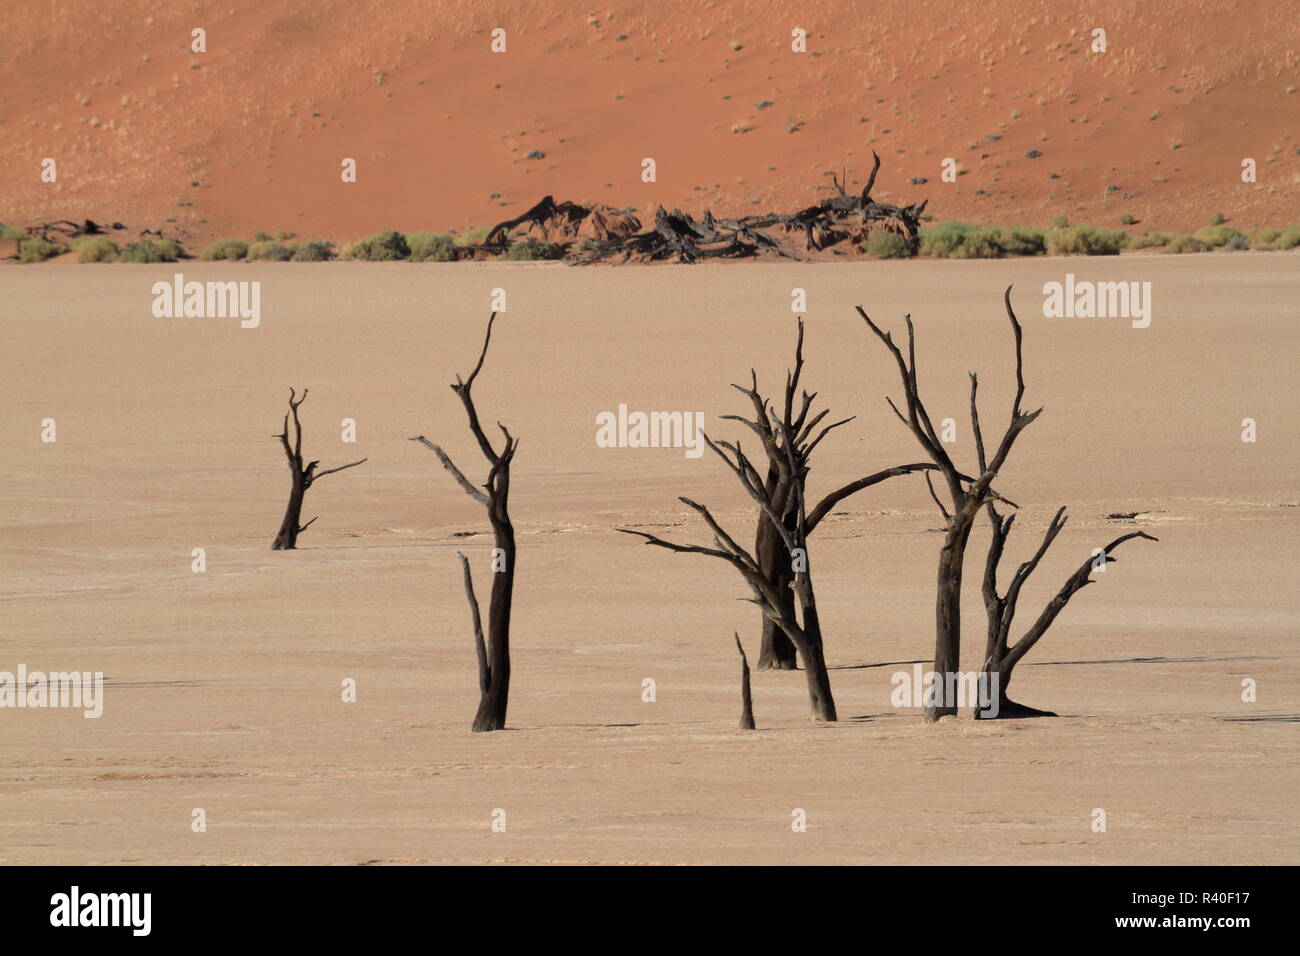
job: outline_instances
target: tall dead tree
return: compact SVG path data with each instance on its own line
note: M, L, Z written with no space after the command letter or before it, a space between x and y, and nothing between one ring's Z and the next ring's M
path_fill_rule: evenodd
M272 545L272 550L295 550L298 535L319 517L300 525L302 508L306 491L320 478L365 463L365 459L322 471L316 471L319 461L313 460L304 465L301 451L302 441L302 429L297 410L307 398L308 389L304 389L301 398L296 397L295 389L290 388L289 411L285 414L283 432L274 436L280 440L287 458L292 478L291 491L283 521ZM293 435L290 437L290 417L293 425Z
M972 481L967 480L957 468L939 438L919 392L915 353L915 334L910 315L905 316L908 333L907 356L895 345L890 334L880 329L859 305L856 310L893 356L898 367L905 394L906 415L888 398L889 405L933 460L945 483L952 511L941 502L927 472L926 480L932 497L945 518L946 532L937 571L935 671L945 689L954 685L947 677L960 672L960 604L965 550L976 516L988 500L1002 500L1014 507L1014 503L1000 497L991 486L1020 433L1040 415L1042 408L1025 414L1020 407L1024 390L1021 327L1012 308L1009 285L1004 294L1005 308L1014 333L1017 386L1010 421L991 459L980 462L980 474ZM956 700L944 700L939 704L926 704L925 719L927 723L957 712ZM972 372L970 376L973 409L978 377Z
M795 514L783 505L796 499L790 493L790 483L797 480L801 486L798 500L804 500L812 452L828 432L853 420L849 418L833 423L814 435L814 431L830 412L827 408L808 418L817 393L799 392L803 370L804 321L799 319L794 368L787 372L783 401L779 413L758 390L756 373L751 369L751 387L732 386L750 399L755 411L753 420L731 414L722 418L742 423L759 437L768 463L763 487L771 510L781 515L787 529L794 529ZM794 561L782 536L764 511L759 511L754 553L765 577L772 581L788 605L793 603ZM802 518L807 535L844 499L888 478L938 467L929 461L892 467L855 480L827 494ZM771 617L764 615L758 669L796 669L796 648ZM794 436L794 447L787 452L783 436Z
M1104 568L1105 563L1117 561L1110 553L1122 543L1135 538L1157 541L1155 537L1139 531L1122 535L1088 558L1048 603L1032 626L1013 645L1008 641L1022 587L1037 567L1066 523L1065 506L1059 509L1049 524L1041 544L1032 557L1017 568L1004 594L998 592L998 570L1016 515L1002 516L991 501L985 504L991 527L991 540L986 559L982 590L988 621L988 629L983 673L990 675L989 684L997 674L998 705L995 712L983 714L983 706L975 709L976 718L1004 718L1042 716L1056 716L1053 712L1032 708L1010 700L1007 691L1014 667L1042 637L1075 593L1094 581L1090 577L1092 572ZM978 429L978 417L972 406L977 446L982 460L983 446Z
M645 532L628 529L617 530L646 539L646 543L680 553L705 554L731 563L749 586L755 602L766 617L771 618L793 644L803 661L813 721L835 721L837 716L824 655L823 642L807 548L805 507L802 496L803 481L793 451L808 439L798 440L780 422L773 423L782 429L789 473L799 477L787 482L786 498L773 507L765 487L765 480L737 443L716 442L704 434L705 443L729 468L778 533L789 554L800 554L801 560L795 564L792 586L796 601L790 602L782 585L764 572L761 562L721 527L707 507L684 497L678 499L699 514L713 535L714 547L676 544ZM794 514L791 527L783 516ZM804 430L809 431L816 425L807 424Z
M465 556L460 554L468 602L471 608L480 686L480 701L471 729L475 732L500 730L505 726L510 676L509 636L516 556L514 532L508 510L511 465L519 443L502 423L497 425L505 439L500 452L493 446L482 428L470 390L484 364L497 312L490 315L482 349L476 365L466 380L462 381L459 375L451 387L461 400L466 412L470 430L489 465L489 471L482 490L471 483L440 446L432 443L422 435L411 438L435 453L443 466L471 498L485 506L494 538L493 581L490 593L487 640L485 645L478 602L474 593L470 565Z

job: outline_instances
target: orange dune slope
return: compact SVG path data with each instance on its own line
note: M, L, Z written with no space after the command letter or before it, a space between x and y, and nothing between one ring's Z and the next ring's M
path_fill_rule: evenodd
M1002 0L973 5L911 0L842 3L606 2L591 8L551 2L315 0L311 3L62 1L52 5L7 4L0 16L0 222L92 218L194 240L261 230L347 239L374 231L482 227L517 214L544 195L647 209L658 205L730 215L803 206L820 199L841 167L860 188L874 148L884 160L875 195L885 201L929 201L935 218L1043 226L1057 216L1108 227L1131 215L1135 229L1190 229L1218 210L1243 227L1300 221L1295 9L1277 2L1076 5ZM959 164L957 182L940 181L944 158ZM1241 163L1255 159L1258 182L1242 183ZM57 182L41 181L45 158L56 160ZM345 158L356 160L357 182L341 181ZM206 53L190 49L195 28L206 30ZM792 50L794 30L806 30L806 53ZM1106 52L1092 51L1096 28L1105 29ZM493 30L504 30L505 52L492 52ZM641 178L645 158L655 160L655 182Z

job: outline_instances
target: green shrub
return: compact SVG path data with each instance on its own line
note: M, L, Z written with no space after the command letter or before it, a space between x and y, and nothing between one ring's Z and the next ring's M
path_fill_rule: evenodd
M1046 236L1047 248L1053 255L1117 255L1125 245L1127 237L1121 230L1104 229L1087 226L1069 226L1050 231Z
M1197 230L1192 236L1208 246L1214 248L1225 246L1233 237L1244 236L1237 230L1225 225L1212 225Z
M1168 244L1167 248L1169 252L1176 254L1207 252L1209 248L1204 242L1190 235L1179 235L1172 238Z
M334 257L334 246L331 242L316 240L312 240L295 246L290 261L299 262L317 262L328 261Z
M1269 227L1262 227L1255 232L1252 242L1252 248L1257 249L1269 249L1273 248L1273 244L1282 234L1281 230Z
M155 240L146 238L130 244L119 254L119 261L123 262L149 264L176 261L183 253L181 245L174 240L168 239Z
M401 232L390 230L366 238L353 245L349 251L349 255L354 258L371 261L390 261L410 258L411 250L406 238Z
M29 237L19 241L19 262L24 263L40 262L57 255L65 251L65 247L59 244L40 237Z
M998 258L1009 255L1042 255L1045 250L1044 230L1028 227L978 227L958 221L950 221L931 229L922 229L920 236L920 250L922 254L942 258L968 259L981 258Z
M929 229L922 229L920 233L920 252L925 255L941 258L957 258L956 253L965 243L967 236L978 228L958 221L949 221Z
M1138 249L1166 246L1173 237L1173 234L1164 232L1155 232L1129 238L1125 248Z
M249 244L246 240L235 238L223 238L212 243L202 252L202 260L239 260L245 258L248 252Z
M871 256L878 259L890 259L911 257L912 252L911 247L905 237L898 233L886 230L876 230L871 233L862 245L862 249Z
M72 239L69 243L69 248L77 254L78 262L84 263L103 262L111 262L115 260L118 254L118 247L108 236L82 236Z
M558 245L539 240L534 237L528 237L522 240L513 242L502 255L503 259L513 261L546 260L560 259L563 255L563 249Z
M1063 215L1059 215L1054 217L1051 224L1053 228L1059 229L1067 227L1069 224L1067 217Z
M250 260L287 261L292 257L294 250L272 240L263 240L252 243L248 248L246 257Z
M253 234L253 239L257 242L267 242L272 240L272 236L262 231L255 231Z
M1279 235L1271 244L1271 248L1277 250L1287 250L1296 248L1300 243L1300 226L1290 226Z
M479 243L485 238L491 230L491 227L481 227L465 233L459 234L455 236L454 240L457 246L464 246Z
M26 235L20 230L9 226L0 222L0 240L21 240Z
M1125 213L1120 216L1120 221L1122 225L1131 225L1136 222L1136 218L1131 213Z
M410 257L412 262L422 262L426 261L445 262L455 261L457 257L457 250L454 238L448 234L425 232L416 232L408 235L407 239L410 249Z
M1209 225L1213 226L1222 225L1225 221L1225 215L1221 212L1214 212L1209 219Z
M995 230L995 240L1007 255L1021 256L1042 255L1046 253L1046 230L1032 227L1002 227Z

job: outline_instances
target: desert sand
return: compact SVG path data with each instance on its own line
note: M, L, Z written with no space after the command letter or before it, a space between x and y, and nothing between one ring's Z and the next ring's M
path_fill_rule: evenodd
M1288 254L582 270L547 264L182 264L6 270L0 403L4 651L0 668L104 671L106 700L99 720L68 709L0 711L0 860L6 863L352 864L409 862L1142 864L1298 862L1296 727L1300 717L1296 349L1300 270ZM680 540L707 540L677 494L705 502L746 541L753 511L719 461L673 449L596 448L596 414L618 407L705 412L709 433L738 438L736 383L752 368L778 388L794 341L791 288L807 290L808 382L835 413L858 417L826 440L810 483L814 492L922 455L884 401L900 393L895 368L851 308L858 303L893 330L912 313L929 407L958 422L954 456L971 462L966 371L979 371L985 427L1000 428L1009 408L1013 364L1001 292L1009 282L1025 329L1026 405L1047 410L1020 440L998 482L1023 510L1004 570L1025 559L1058 505L1073 517L1021 601L1024 625L1092 548L1136 528L1161 540L1132 542L1074 601L1016 674L1015 698L1062 714L1058 719L922 724L919 711L891 706L889 676L931 655L938 517L919 477L899 477L850 499L814 536L819 596L840 723L812 724L801 674L755 673L756 732L737 731L739 667L732 630L756 656L758 618L733 570L711 559L652 550L613 529L637 525ZM493 288L509 295L476 396L481 413L521 436L511 503L519 538L509 731L469 734L478 689L457 548L485 575L490 542L482 512L410 435L437 439L476 478L482 472L449 381L474 364ZM328 466L370 458L309 491L306 515L319 515L294 552L270 552L289 486L277 433L290 385L312 389L302 412L308 454ZM242 330L235 319L155 319L149 287L181 270L188 279L260 279L262 325ZM1083 279L1152 281L1154 321L1043 318L1041 285L1069 272ZM977 580L986 533L980 522L967 564L965 666L978 668L984 625ZM357 420L357 443L340 442L341 419ZM42 419L57 420L57 443L40 442ZM191 549L206 549L207 573L191 571ZM1242 679L1258 681L1258 701L1242 702ZM1258 442L1240 440L1245 417L1258 422ZM340 700L343 679L357 681L357 702ZM507 811L506 833L489 829L495 808ZM206 811L207 832L191 832L193 809ZM1107 832L1091 830L1094 808L1107 811ZM791 832L794 809L807 812L807 832ZM656 681L656 702L641 701L643 679Z
M0 34L0 221L22 227L33 221L84 218L164 231L197 251L212 237L287 230L300 236L350 240L384 229L440 231L488 226L523 212L542 197L636 207L646 222L655 205L728 216L793 210L826 197L830 173L844 171L859 190L877 150L883 159L876 198L901 204L928 199L937 218L1043 226L1060 214L1077 223L1114 227L1131 215L1130 233L1196 229L1220 210L1240 229L1292 225L1300 218L1294 9L1275 0L1137 5L1119 0L1074 5L1053 0L813 2L613 0L588 8L551 0L525 4L495 0L317 0L309 4L185 0L159 5L65 0L32 8L10 3ZM941 160L952 157L964 171L955 183L940 183ZM794 28L807 30L807 54L790 52ZM58 160L58 182L41 181L43 158ZM1258 182L1240 181L1242 158L1256 160ZM341 183L342 159L357 160L357 182ZM206 29L206 53L191 52L194 28ZM658 163L655 183L639 178L646 156ZM506 52L491 52L492 29L505 29ZM1106 29L1107 52L1093 53L1093 29Z

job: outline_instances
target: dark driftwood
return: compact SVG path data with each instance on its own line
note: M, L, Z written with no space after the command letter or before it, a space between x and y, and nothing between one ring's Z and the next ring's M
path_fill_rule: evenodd
M874 201L870 195L880 167L880 158L873 150L873 169L861 194L849 194L842 179L832 176L836 194L818 203L790 214L770 214L718 220L708 210L700 221L679 210L658 209L653 231L632 236L590 242L567 258L575 264L588 264L615 259L639 258L653 261L668 260L688 264L711 258L741 258L768 252L790 258L799 258L782 246L774 231L803 233L805 251L819 251L873 227L884 228L902 235L914 253L919 243L920 219L929 201L902 206ZM544 206L545 200L514 223L529 221L530 214Z
M1008 425L991 459L986 460L979 437L980 474L971 482L957 468L939 438L919 393L915 354L915 335L910 315L905 317L908 333L907 356L895 345L890 334L881 330L859 305L857 311L895 359L905 393L906 415L888 398L889 405L928 453L946 484L952 511L941 502L926 472L930 492L945 519L946 534L938 565L936 607L936 642L934 671L942 677L960 672L960 601L965 547L978 512L988 500L1004 500L992 488L992 482L1005 462L1019 434L1040 415L1042 408L1026 414L1020 407L1024 391L1021 327L1012 309L1009 285L1004 294L1005 308L1013 330L1016 365L1017 388ZM957 712L956 702L945 700L942 704L926 706L925 719L927 723ZM972 416L978 419L974 401L978 377L971 372Z
M301 451L302 441L302 429L297 411L309 393L305 388L300 398L296 397L296 391L290 387L289 411L284 418L283 432L274 436L280 440L287 458L292 477L291 492L282 524L272 545L272 550L295 550L298 535L318 518L313 518L305 524L300 525L302 507L306 492L316 480L366 462L366 458L334 468L321 471L315 470L320 461L314 460L304 465ZM292 418L293 434L291 439L290 432L290 418Z
M497 423L504 437L504 446L498 453L481 426L471 393L471 388L485 361L496 316L495 312L490 316L482 349L476 366L464 382L458 375L451 388L460 398L465 409L470 430L490 467L487 479L481 490L471 483L440 446L428 441L423 435L410 438L435 453L443 466L469 496L485 506L499 559L504 561L504 569L494 571L490 597L486 647L483 636L479 605L474 593L468 559L460 554L468 602L471 608L480 686L480 702L471 727L474 732L501 730L505 727L510 677L509 637L516 555L514 531L508 511L511 465L519 443L504 425Z
M27 235L49 239L51 233L66 239L89 235L103 235L107 229L122 231L126 228L121 222L114 222L105 226L88 219L79 223L68 220L58 220L50 222L43 221L24 227Z
M740 729L754 730L755 726L752 705L752 700L750 670L745 652L739 638L738 632L734 632L734 637L737 648L740 655L742 667L741 676L741 687L742 709L739 725Z

